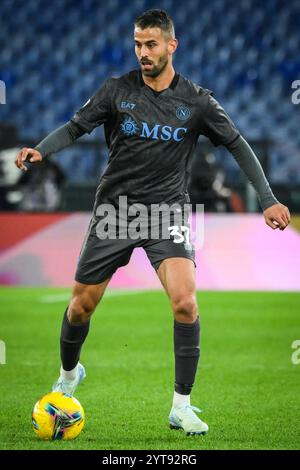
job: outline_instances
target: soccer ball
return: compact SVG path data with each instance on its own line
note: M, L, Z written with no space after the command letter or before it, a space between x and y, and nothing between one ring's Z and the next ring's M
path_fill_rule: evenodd
M85 421L85 416L83 408L77 399L61 392L50 392L39 400L35 405L32 414L32 424L34 431L39 438L43 440L71 440L77 437L83 428Z

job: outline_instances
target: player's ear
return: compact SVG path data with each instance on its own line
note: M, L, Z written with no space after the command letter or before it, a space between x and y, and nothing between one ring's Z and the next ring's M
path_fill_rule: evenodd
M173 54L176 50L178 46L178 40L174 38L173 38L169 40L168 45L168 52L171 54Z

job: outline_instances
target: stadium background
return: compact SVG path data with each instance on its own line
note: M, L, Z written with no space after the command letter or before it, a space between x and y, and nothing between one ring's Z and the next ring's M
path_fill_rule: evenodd
M78 253L88 223L97 184L108 157L101 128L24 175L12 164L20 147L35 145L50 132L68 120L108 76L119 75L137 66L132 39L132 27L135 17L148 8L164 7L173 17L179 45L174 64L177 71L212 91L257 153L276 196L291 209L292 223L284 232L274 231L265 226L254 193L231 156L222 148L213 148L206 140L200 140L195 156L190 188L193 203L205 203L205 245L197 254L197 285L203 325L203 385L200 379L195 392L206 408L215 430L201 446L208 448L299 448L299 432L296 420L299 416L299 367L291 361L293 341L299 339L300 283L300 162L299 105L295 101L293 82L300 79L300 1L217 0L155 1L87 0L2 0L0 6L0 79L5 86L0 105L0 272L1 320L0 339L6 346L6 357L0 358L1 385L4 398L13 386L16 399L13 403L6 401L0 416L6 430L2 448L48 448L36 442L28 426L20 433L20 420L25 419L33 402L49 388L58 364L58 338L61 314L68 299ZM86 386L79 396L90 413L96 416L74 448L198 448L199 444L170 437L167 430L161 435L160 398L168 405L171 371L171 316L162 315L169 307L153 271L142 251L136 250L129 265L118 270L99 309L111 311L112 319L103 318L100 313L94 321L98 331L92 334L84 354L92 372L89 387L103 382L110 385L101 390L101 398L114 417L121 413L116 402L125 400L123 386L133 394L117 440L114 433L115 420L97 415L98 403ZM115 354L108 360L109 339L103 337L117 322ZM149 380L157 380L157 374L161 375L157 390L149 401ZM140 413L141 431L134 435L135 405ZM159 418L148 428L147 409ZM131 371L137 354L141 359L135 375ZM25 405L16 417L18 396ZM279 426L288 426L287 435L281 436ZM162 344L162 334L167 335L166 350ZM42 374L41 361L50 362ZM217 341L223 354L215 351ZM137 322L135 317L141 313L143 318ZM139 390L132 384L138 380ZM93 432L100 438L93 441Z

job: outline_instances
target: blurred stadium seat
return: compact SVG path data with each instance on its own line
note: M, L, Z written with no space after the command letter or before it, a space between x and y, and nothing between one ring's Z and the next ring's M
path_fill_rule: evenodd
M212 89L216 97L228 112L246 138L274 141L269 167L270 182L291 183L300 183L299 158L300 135L298 131L299 108L291 102L291 82L300 78L299 33L300 2L296 0L285 2L278 0L243 0L239 3L232 0L187 0L183 2L176 0L161 0L159 6L166 9L173 17L180 46L176 54L175 65L178 71L205 87ZM110 0L101 4L96 0L54 0L46 7L42 0L23 2L21 8L18 0L2 0L0 7L2 21L0 32L1 53L0 58L0 78L7 86L8 105L1 106L1 122L16 123L21 138L38 141L52 130L68 120L108 76L122 74L137 66L132 42L132 28L135 17L147 8L158 6L154 1L141 0L130 2L130 8L121 0ZM101 152L101 161L96 169L94 162L89 162L76 156L77 165L72 164L67 152L65 157L60 158L58 162L71 180L95 178L95 170L98 178L105 162L105 152ZM227 171L233 171L230 159L226 159ZM96 136L86 136L88 141Z

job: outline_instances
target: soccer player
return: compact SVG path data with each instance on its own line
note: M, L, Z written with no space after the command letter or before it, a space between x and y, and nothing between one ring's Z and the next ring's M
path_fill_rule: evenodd
M73 394L76 387L85 377L84 367L79 363L81 349L89 330L90 318L101 299L110 280L117 268L127 264L135 247L143 247L169 298L174 317L175 388L169 419L170 428L183 430L188 434L205 434L209 427L197 415L198 409L191 405L190 396L195 379L200 352L200 330L196 294L194 252L189 243L178 242L175 236L143 239L115 238L102 239L98 235L98 225L101 220L98 209L103 204L111 204L118 210L119 196L127 196L128 204L169 204L178 203L180 207L189 202L187 186L192 154L199 135L207 136L215 146L224 145L234 157L253 185L257 193L266 223L273 229L284 230L290 221L289 210L274 197L257 157L218 102L212 96L212 92L194 83L176 72L172 64L172 57L178 45L172 20L166 11L155 9L144 12L134 23L135 53L140 67L118 78L109 78L71 120L50 134L34 148L24 148L18 153L15 163L19 169L26 171L25 160L34 163L70 145L85 133L90 133L98 126L104 124L106 141L109 149L109 160L96 192L96 198L91 221L80 253L71 300L64 314L60 337L61 364L60 375L52 390ZM175 231L179 231L183 228L178 226Z

